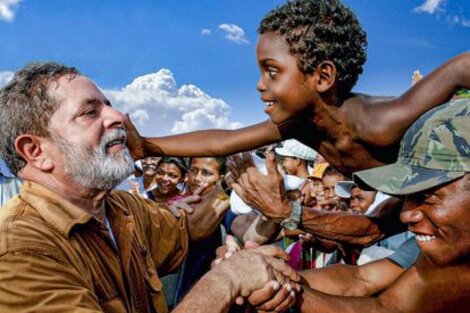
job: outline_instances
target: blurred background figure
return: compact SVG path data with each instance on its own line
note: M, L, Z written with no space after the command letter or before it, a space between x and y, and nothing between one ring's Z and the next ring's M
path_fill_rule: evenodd
M315 161L318 153L314 150L296 140L292 139L284 141L284 142L282 147L275 148L275 152L280 158L280 163L283 169L286 174L295 176L306 179L309 175L308 167L309 163Z
M0 206L3 206L4 203L14 196L19 193L22 184L22 180L13 175L5 163L1 158L0 161Z

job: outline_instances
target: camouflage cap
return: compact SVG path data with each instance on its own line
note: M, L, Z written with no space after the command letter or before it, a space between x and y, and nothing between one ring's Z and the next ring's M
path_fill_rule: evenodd
M393 195L405 195L415 193L438 186L464 176L466 172L470 172L470 146L467 140L470 139L470 99L459 99L440 106L422 115L407 131L402 139L398 158L396 163L359 172L353 174L354 181L362 188L369 187Z

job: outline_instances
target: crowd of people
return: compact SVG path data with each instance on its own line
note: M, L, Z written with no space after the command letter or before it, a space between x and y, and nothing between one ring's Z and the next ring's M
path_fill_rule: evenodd
M293 0L269 12L260 23L257 56L261 74L257 87L270 120L238 130L206 130L158 138L142 137L127 116L115 109L93 81L75 68L52 62L30 64L16 72L12 80L0 92L0 139L2 206L0 213L0 312L285 312L466 312L470 302L470 151L470 53L458 55L412 85L408 91L395 99L351 93L366 60L366 36L353 12L338 0Z

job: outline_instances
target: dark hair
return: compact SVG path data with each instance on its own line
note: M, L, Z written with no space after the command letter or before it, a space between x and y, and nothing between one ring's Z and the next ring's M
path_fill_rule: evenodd
M358 80L358 75L362 73L362 67L366 60L366 50L367 42L366 35L354 13L337 0L298 0L289 2L269 12L261 22L258 31L261 35L268 32L276 32L284 36L290 47L290 52L298 58L298 67L304 73L312 73L321 62L329 60L335 64L337 71L338 97L344 99Z
M175 165L181 170L183 178L186 174L188 170L188 167L186 162L183 158L177 157L163 157L158 161L157 165L157 169L161 164L173 164Z
M326 176L344 176L343 174L334 168L330 165L324 170L322 177L322 178Z
M57 109L59 103L58 99L53 98L49 92L49 88L52 82L55 82L64 75L68 74L72 74L72 78L80 72L75 68L52 62L45 63L32 63L15 73L13 79L0 92L0 157L4 159L10 169L16 174L27 164L16 152L15 147L15 141L18 136L29 133L39 136L50 137L48 125L51 117Z
M219 175L225 175L227 172L227 166L226 161L227 163L227 158L225 157L208 157L206 158L211 158L215 160L219 165L219 172L218 170ZM192 165L192 161L198 157L191 157L189 160L190 167ZM203 158L205 158L204 156Z

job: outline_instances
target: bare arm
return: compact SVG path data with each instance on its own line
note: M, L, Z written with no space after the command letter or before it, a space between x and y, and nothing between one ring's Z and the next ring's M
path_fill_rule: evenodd
M310 288L332 295L345 296L353 296L357 297L364 296L369 296L378 293L393 283L404 270L404 269L388 259L381 259L361 266L354 266L342 264L333 265L328 267L315 270L305 271L300 273L307 283Z
M163 137L141 137L133 125L127 124L126 127L129 133L129 145L136 159L142 158L146 156L156 156L163 155L187 157L222 156L249 150L268 144L282 140L281 136L276 125L269 120L264 122L247 127L235 130L205 130Z
M355 214L336 212L331 212L313 209L304 208L302 219L302 228L307 232L320 237L349 244L364 246L368 246L379 240L406 230L406 228L400 221L399 215L401 211L402 202L396 198L390 198L383 203L381 207L377 209L374 216L359 215Z
M424 113L433 108L448 101L458 88L470 88L470 53L464 53L451 59L412 86L409 90L399 97L389 101L380 101L366 107L364 111L358 110L359 114L352 114L351 116L356 118L356 124L362 125L359 130L359 136L364 140L375 145L388 146L400 140L404 133L415 120ZM364 125L358 121L365 118L368 121L378 121Z
M470 291L470 270L468 265L460 265L461 266L431 267L421 268L413 267L401 274L397 280L376 298L368 297L346 297L329 295L313 290L306 291L303 295L303 299L299 303L302 313L320 312L324 313L333 312L435 312L467 312L470 301L468 295Z

